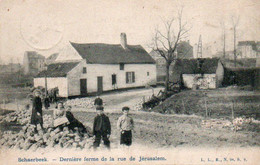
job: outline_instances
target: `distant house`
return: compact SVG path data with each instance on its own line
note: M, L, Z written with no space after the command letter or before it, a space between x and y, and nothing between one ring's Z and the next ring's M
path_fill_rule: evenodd
M156 62L156 68L157 78L157 82L164 81L166 76L166 63L165 59L161 56L156 51L152 50L149 54ZM179 59L192 59L193 57L193 48L189 43L189 41L181 41L178 45L176 53L175 51L175 56ZM173 63L172 64L170 67L172 67Z
M61 53L55 61L55 63L48 65L47 71L39 73L34 79L34 86L44 86L45 82L45 75L47 80L47 87L50 88L59 87L59 94L61 97L82 96L86 96L93 93L101 93L105 91L130 88L143 87L150 83L155 81L156 77L156 69L155 62L142 46L138 45L127 45L126 34L122 32L121 37L121 44L105 44L101 43L85 44L73 43L71 42L69 47L67 47L65 51Z
M211 89L218 88L222 83L224 76L224 69L222 64L219 59L215 58L203 58L199 59L178 59L175 63L170 73L170 81L176 83L183 83L185 87L189 88L193 88L195 87L201 89Z
M156 64L156 68L157 82L164 81L166 76L166 67L165 63L166 63L165 59L156 52L154 51L152 51L149 53L151 57L155 60Z
M182 41L178 44L177 51L177 58L180 59L189 59L193 58L193 46L190 45L189 41Z
M27 51L24 53L23 64L24 74L26 74L35 75L39 73L39 72L44 70L45 58L45 57L41 55L34 51Z
M21 64L17 63L10 63L6 65L0 65L0 74L7 74L11 73L9 74L13 73L20 72L22 67Z
M239 41L238 44L237 48L238 58L258 58L260 54L259 55L260 51L260 42L258 41L259 42L253 41Z

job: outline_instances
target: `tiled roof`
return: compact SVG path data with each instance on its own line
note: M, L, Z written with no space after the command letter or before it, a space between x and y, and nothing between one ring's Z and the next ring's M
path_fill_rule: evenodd
M211 74L216 73L216 72L218 65L219 59L217 58L202 58L200 59L178 59L175 64L173 68L173 70L175 70L179 72L181 72L181 74Z
M127 49L125 49L119 44L115 45L111 44L104 44L100 43L86 44L72 43L71 41L71 44L83 59L86 59L87 63L102 64L117 64L121 63L128 64L145 63L150 64L156 63L155 62L152 58L145 50L142 46L138 45L127 45Z
M45 72L47 77L66 77L68 72L72 70L73 68L79 64L79 62L68 62L64 63L55 63L48 65L47 71L43 71L39 73L36 77L45 77Z

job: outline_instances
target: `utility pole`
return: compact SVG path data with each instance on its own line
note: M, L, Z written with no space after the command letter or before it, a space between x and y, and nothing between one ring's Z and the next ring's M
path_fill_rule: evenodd
M226 39L225 28L224 26L223 33L223 56L225 60L225 55L226 57L225 52Z
M236 45L236 32L239 21L239 16L235 18L234 16L231 17L232 21L234 36L234 62L235 68L237 65L237 60Z
M44 73L45 83L45 98L46 98L48 94L47 89L47 65L48 64L44 63L44 71L45 75Z
M202 58L202 41L201 36L200 34L198 45L197 54L197 58Z
M221 20L220 23L222 29L223 41L223 56L224 60L226 56L225 50L226 46L226 35L225 22L224 20Z
M236 26L234 26L234 63L236 68L236 62L237 64L236 60L237 62L236 48Z

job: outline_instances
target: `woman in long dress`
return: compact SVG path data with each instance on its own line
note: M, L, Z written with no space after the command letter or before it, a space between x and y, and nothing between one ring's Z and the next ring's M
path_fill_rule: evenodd
M44 130L43 125L42 109L42 102L40 96L40 91L36 91L35 90L34 95L32 102L32 111L31 120L31 124L35 125L35 131L37 131L37 124L41 124L40 125L42 129L43 130Z

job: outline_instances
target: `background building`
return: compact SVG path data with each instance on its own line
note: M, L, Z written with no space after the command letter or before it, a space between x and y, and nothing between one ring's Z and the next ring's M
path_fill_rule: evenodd
M155 51L154 50L150 52L150 56L156 61L156 68L157 82L161 82L165 80L166 74L166 63L165 59L161 56ZM178 44L177 51L175 51L175 57L176 55L178 59L192 59L193 57L193 48L190 44L189 41L182 41ZM170 67L171 69L175 63L173 61Z
M237 58L255 58L259 57L260 47L260 42L258 41L239 41L238 43L237 50L237 54L238 52Z
M28 75L28 74L32 75L36 75L38 72L43 71L45 67L44 68L45 62L45 57L41 55L34 51L26 51L24 54L23 64L24 74Z

